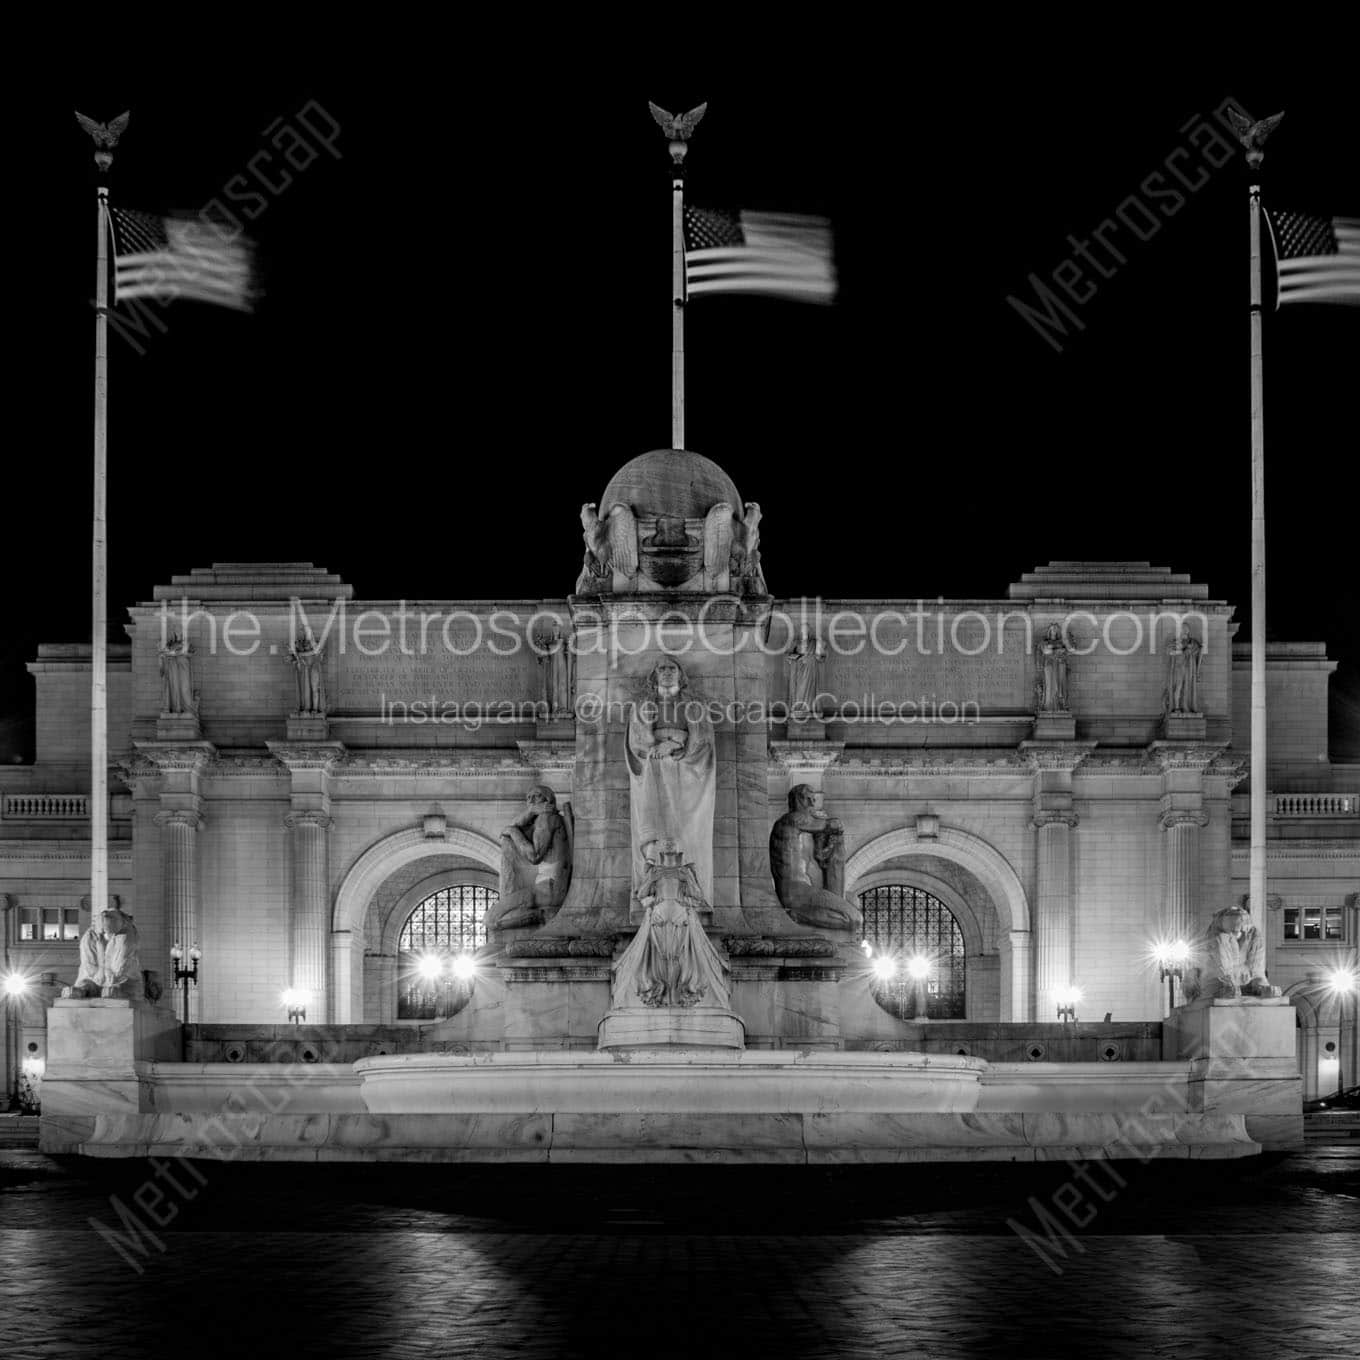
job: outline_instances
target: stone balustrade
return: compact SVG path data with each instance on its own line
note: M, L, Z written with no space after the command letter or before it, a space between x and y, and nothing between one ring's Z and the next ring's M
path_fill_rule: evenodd
M3 798L3 817L8 820L88 820L90 800L88 794L48 793L25 793L21 794L5 794Z
M1275 817L1286 818L1360 817L1360 794L1335 792L1310 792L1306 793L1281 793L1272 795L1272 812Z

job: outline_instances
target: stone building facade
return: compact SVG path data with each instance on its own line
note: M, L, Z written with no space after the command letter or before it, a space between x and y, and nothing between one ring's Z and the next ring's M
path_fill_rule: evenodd
M709 931L727 950L747 1046L866 1046L899 1042L909 1018L1030 1025L1053 1021L1073 985L1083 1019L1160 1020L1167 1002L1151 953L1157 940L1197 939L1214 913L1246 892L1248 650L1236 641L1232 607L1186 577L1142 563L1050 562L991 600L787 600L764 594L753 513L719 467L696 455L662 451L627 464L583 516L588 554L575 593L545 600L359 600L345 580L305 563L219 564L174 578L127 612L127 644L110 650L110 890L137 922L143 966L169 981L171 944L202 948L200 978L187 992L188 1019L205 1023L279 1024L284 990L304 992L310 1021L417 1028L434 1018L473 1047L591 1047L608 1002L608 959L631 928L627 712L662 654L677 656L690 694L711 708L716 766ZM1269 971L1298 1007L1305 1095L1355 1077L1353 1025L1321 986L1325 969L1356 950L1360 883L1360 767L1328 759L1328 661L1322 644L1279 644L1267 656L1270 696ZM6 1089L24 1056L42 1057L45 1004L73 979L88 914L88 646L48 645L36 657L37 759L0 772L0 873L7 965L35 983L6 1013ZM794 925L771 875L770 832L801 785L844 830L838 894L865 913L863 932ZM572 819L570 891L528 928L493 928L506 876L505 832L543 785ZM935 971L920 990L863 987L862 934L872 949L930 953ZM478 955L483 974L475 1003L431 991L413 971L431 949ZM620 504L644 530L611 545Z

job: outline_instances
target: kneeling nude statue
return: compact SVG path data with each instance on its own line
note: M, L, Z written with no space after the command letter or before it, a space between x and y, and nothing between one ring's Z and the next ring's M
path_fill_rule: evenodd
M841 823L816 810L814 790L802 783L789 791L789 810L774 823L768 850L778 900L788 914L799 924L827 929L861 931L862 915L844 895L844 835Z

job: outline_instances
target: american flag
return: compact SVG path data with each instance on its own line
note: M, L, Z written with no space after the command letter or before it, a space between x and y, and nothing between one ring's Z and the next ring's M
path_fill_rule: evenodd
M718 211L686 206L684 212L686 291L691 296L719 292L768 295L806 302L829 303L835 299L836 284L830 223L826 218L787 214Z
M250 311L255 297L252 285L253 257L251 243L204 219L162 217L115 208L112 212L115 265L114 276L114 303L147 297L167 301L180 297Z
M1268 212L1277 268L1277 306L1309 302L1360 304L1360 218L1325 218L1289 212Z

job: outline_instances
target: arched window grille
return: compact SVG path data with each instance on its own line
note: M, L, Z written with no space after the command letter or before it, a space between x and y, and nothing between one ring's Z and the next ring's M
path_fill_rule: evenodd
M459 954L471 953L487 942L486 916L499 897L497 890L475 885L456 885L441 889L419 903L403 925L398 942L398 998L397 1015L399 1019L433 1019L457 1013L467 1001L467 987L455 978L448 964ZM433 957L441 961L439 972L421 967Z
M929 959L932 966L924 985L926 1016L920 1016L918 996L922 988L901 969L891 986L902 991L901 1010L913 1018L964 1019L966 1012L966 966L963 933L954 915L938 898L919 888L897 883L870 888L858 896L864 919L864 934L875 955L889 953L904 961L918 955Z

